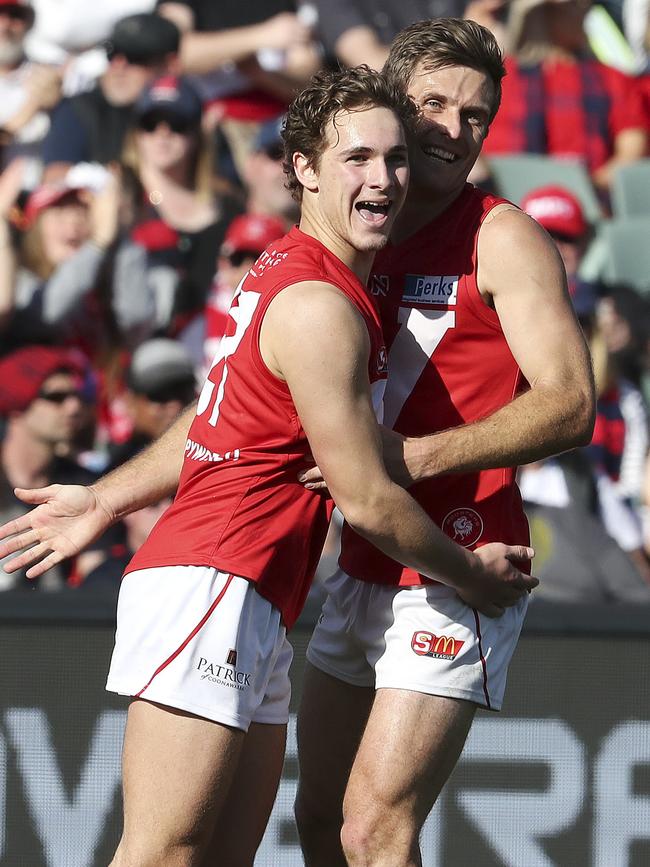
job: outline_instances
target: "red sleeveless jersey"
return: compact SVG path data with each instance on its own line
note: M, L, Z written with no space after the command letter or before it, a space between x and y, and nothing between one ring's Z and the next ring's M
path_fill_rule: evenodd
M311 451L287 385L270 372L261 357L259 346L260 328L266 311L273 298L287 286L304 281L322 281L335 286L349 298L366 322L371 342L369 373L376 408L380 404L386 376L386 356L377 307L355 275L317 240L295 228L268 247L247 274L233 298L226 334L198 401L197 414L189 430L178 491L174 501L130 563L127 571L166 565L208 565L255 581L257 591L280 610L287 629L293 624L302 607L323 546L333 504L316 493L305 489L296 479Z
M480 420L513 399L525 383L503 335L497 314L483 302L476 283L478 231L486 215L504 200L485 194L469 184L446 211L399 246L388 246L376 259L369 289L379 302L389 358L389 372L384 401L384 424L403 434L416 437ZM439 527L458 544L471 548L496 540L511 544L528 544L529 534L513 467L450 475L423 481L408 489ZM427 579L391 560L346 526L343 532L340 566L350 575L369 582L407 585L420 584Z

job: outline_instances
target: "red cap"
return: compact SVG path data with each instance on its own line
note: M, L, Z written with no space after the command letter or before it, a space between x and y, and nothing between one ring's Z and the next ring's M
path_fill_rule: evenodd
M24 228L30 228L34 223L38 216L41 212L64 199L64 198L73 194L77 194L81 191L81 187L71 186L64 184L48 184L36 188L30 195L25 206L23 218L23 222Z
M61 347L35 346L21 348L0 359L0 415L6 415L12 412L22 412L35 400L44 382L54 373L62 369L82 378L86 375L86 367L79 353Z
M557 234L577 239L583 236L586 232L588 227L579 200L564 187L549 185L532 190L522 199L521 208L547 230L550 234Z
M286 233L285 225L281 219L276 217L263 215L244 214L233 219L226 233L221 250L222 255L228 256L235 252L244 251L259 254L270 244Z

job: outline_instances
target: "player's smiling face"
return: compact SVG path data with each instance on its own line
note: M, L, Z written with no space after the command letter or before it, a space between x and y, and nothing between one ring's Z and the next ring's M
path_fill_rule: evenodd
M341 248L347 246L361 252L368 252L380 249L385 245L396 215L405 198L409 175L406 139L401 123L392 110L377 107L356 111L340 111L327 130L327 146L321 155L314 177L315 200L310 203L314 209L311 222L316 218L321 228L318 237L345 259ZM307 193L303 199L303 210L310 197Z
M477 158L488 130L493 94L492 84L484 73L468 67L454 66L431 70L422 62L415 69L409 85L409 94L420 110L415 134L410 146L411 178L412 187L423 187L443 194L461 188Z

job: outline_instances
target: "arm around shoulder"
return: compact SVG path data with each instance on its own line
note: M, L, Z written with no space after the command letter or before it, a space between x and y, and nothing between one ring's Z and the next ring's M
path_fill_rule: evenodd
M525 392L481 420L403 443L403 458L413 480L449 473L520 465L588 443L592 435L595 412L595 397L591 362L587 346L569 297L564 267L558 252L547 233L527 215L512 206L501 206L488 217L480 230L478 250L478 283L485 302L494 307L511 352L529 386Z
M588 444L592 436L595 413L595 394L591 361L588 348L569 295L565 269L557 248L547 233L529 216L511 207L499 213L483 227L479 241L479 283L491 296L509 347L530 387L533 398L537 395L550 413L549 423L558 427L555 437L549 437L548 445L557 451Z
M368 370L370 343L365 323L349 301L335 288L315 283L289 287L272 302L266 315L260 339L261 354L270 370L287 382L312 451L334 499L351 526L389 556L427 575L435 575L461 592L464 598L489 615L499 613L497 600L510 604L537 581L523 577L503 559L504 547L489 553L500 566L486 568L479 557L453 543L432 522L414 500L388 477L382 458L379 431L372 406Z

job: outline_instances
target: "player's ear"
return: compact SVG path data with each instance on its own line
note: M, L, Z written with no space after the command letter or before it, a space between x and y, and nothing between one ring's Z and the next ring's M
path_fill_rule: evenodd
M315 169L307 157L299 152L294 152L292 160L294 171L298 180L303 187L315 193L318 188L318 176Z

